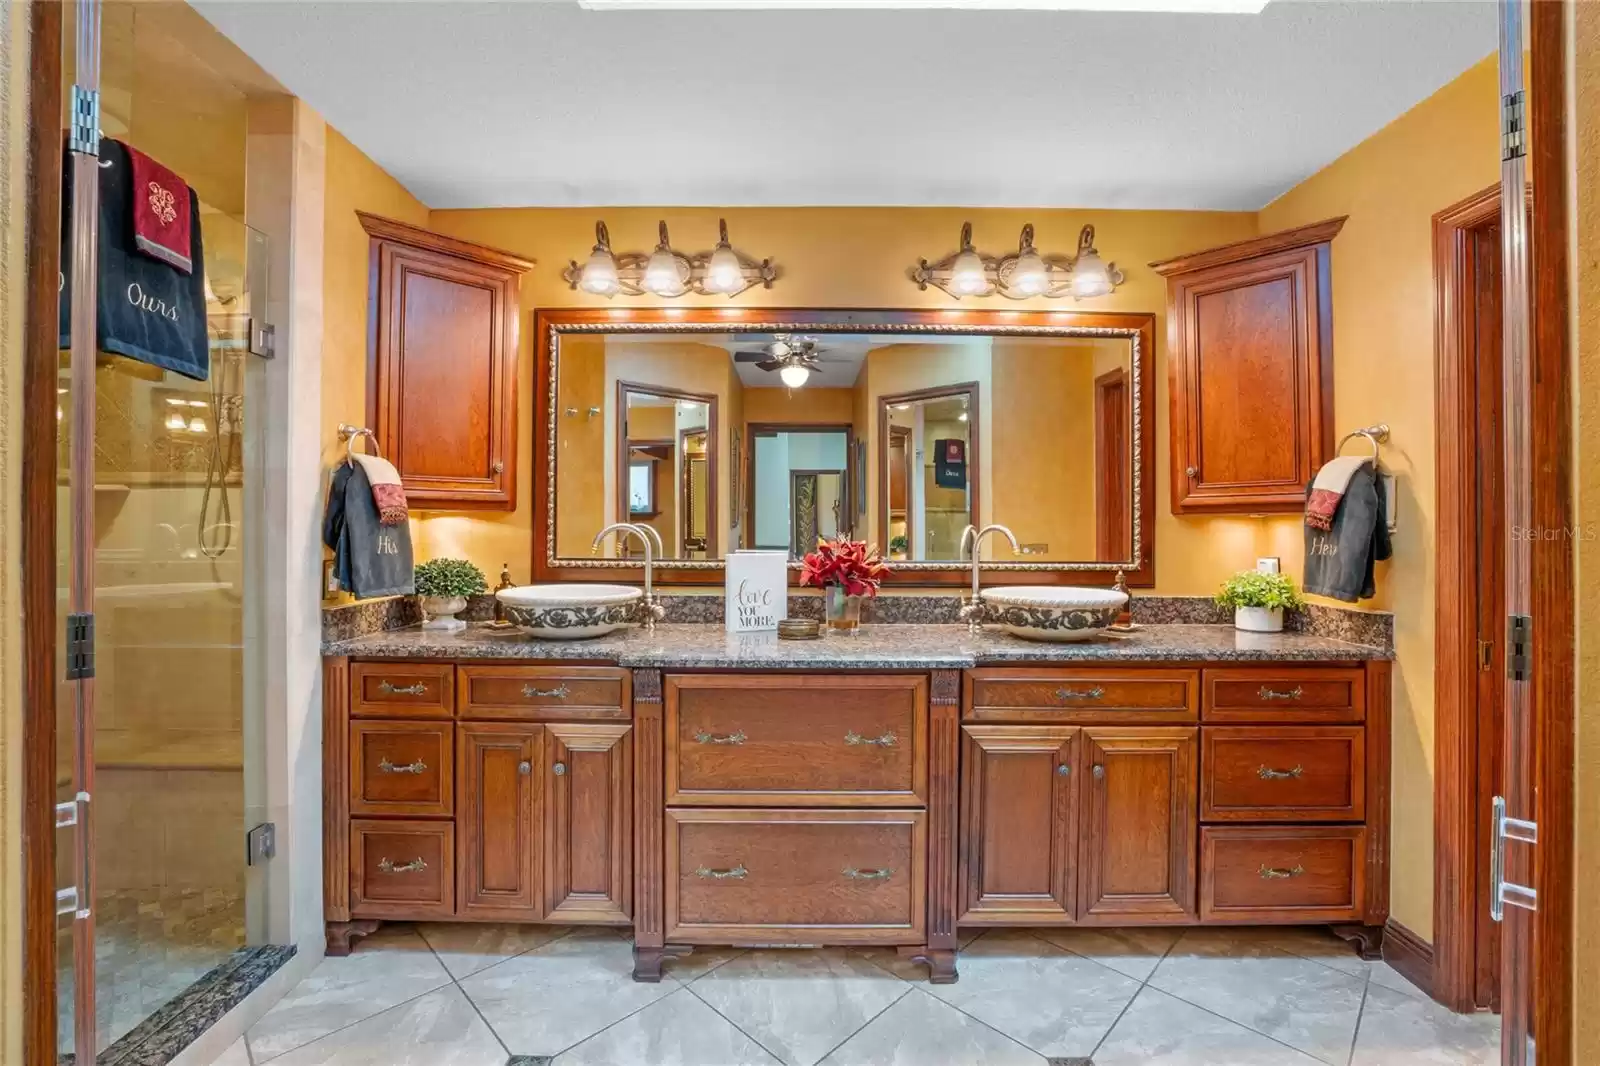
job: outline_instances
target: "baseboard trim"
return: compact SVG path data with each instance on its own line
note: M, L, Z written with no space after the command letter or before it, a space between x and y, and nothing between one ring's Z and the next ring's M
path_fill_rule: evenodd
M1432 998L1437 999L1434 993L1434 950L1433 945L1402 924L1391 918L1385 922L1382 950L1383 959Z

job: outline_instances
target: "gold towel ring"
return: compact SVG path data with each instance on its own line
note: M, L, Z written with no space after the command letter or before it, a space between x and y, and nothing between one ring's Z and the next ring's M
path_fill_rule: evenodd
M362 437L367 437L367 453L381 458L381 453L377 444L375 434L368 428L341 423L338 427L338 438L347 443L347 462L353 462L353 449L355 440Z

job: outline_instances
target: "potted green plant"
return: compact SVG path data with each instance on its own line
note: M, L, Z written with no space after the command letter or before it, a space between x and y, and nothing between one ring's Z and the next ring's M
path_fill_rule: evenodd
M458 632L465 629L467 623L454 617L468 605L466 597L488 592L484 573L470 562L460 559L439 558L419 563L414 568L415 593L419 596L426 619L422 628L450 632Z
M1268 573L1252 570L1237 573L1225 582L1216 597L1217 605L1234 608L1236 629L1253 632L1281 632L1283 628L1283 611L1287 608L1300 608L1304 603L1290 576L1280 573Z

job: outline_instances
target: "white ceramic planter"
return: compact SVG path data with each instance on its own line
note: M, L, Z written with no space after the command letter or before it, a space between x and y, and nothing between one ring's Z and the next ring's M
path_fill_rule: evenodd
M423 596L420 602L426 618L421 628L428 630L451 632L460 632L466 628L467 623L453 616L467 607L466 597L456 596L447 597Z
M1283 631L1283 612L1282 608L1237 607L1235 611L1235 629L1251 632L1274 633Z

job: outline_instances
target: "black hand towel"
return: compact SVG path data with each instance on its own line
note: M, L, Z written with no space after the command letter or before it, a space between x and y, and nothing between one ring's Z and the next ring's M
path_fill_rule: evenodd
M335 552L335 573L341 588L360 598L414 593L413 553L408 524L386 526L382 524L369 479L359 464L346 462L336 470L330 487L323 528L323 543Z
M939 439L934 442L935 458L934 481L937 486L952 489L965 489L967 485L966 443L963 439Z
M190 251L195 268L189 274L138 251L134 232L133 185L129 153L122 143L103 137L101 148L98 254L97 345L99 350L132 358L198 380L208 379L209 363L203 249L197 197L191 188L185 208L191 216ZM59 307L59 345L70 347L71 301L70 253L73 169L70 152L65 157L62 236L62 271Z
M1388 529L1385 498L1376 465L1368 462L1353 474L1333 516L1330 530L1322 530L1306 525L1305 591L1350 603L1375 594L1374 563L1390 557L1392 550ZM1307 486L1308 499L1313 489L1314 481Z

